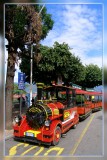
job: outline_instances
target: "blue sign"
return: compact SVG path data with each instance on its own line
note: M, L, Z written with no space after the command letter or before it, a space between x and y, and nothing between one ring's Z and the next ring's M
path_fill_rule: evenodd
M18 72L18 89L23 90L25 89L25 73Z

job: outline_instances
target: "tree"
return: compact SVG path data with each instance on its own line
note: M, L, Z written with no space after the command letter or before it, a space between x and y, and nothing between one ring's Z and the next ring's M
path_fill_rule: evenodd
M12 126L11 127L12 117L12 104L13 92L14 76L15 68L15 64L17 61L18 52L17 51L19 44L17 42L17 38L14 38L18 36L18 29L19 31L19 35L23 33L23 30L25 22L24 23L25 18L23 21L23 14L21 15L19 14L21 13L15 4L10 6L6 5L6 15L5 20L6 18L5 27L5 37L8 41L8 45L6 46L8 51L8 57L7 70L6 87L6 99L5 97L6 103L5 116L6 118L5 123L6 121L6 129L10 129ZM15 24L16 26L16 24L20 18L15 22L17 18L16 19L17 15L21 16L21 19L19 22L19 25L17 24L17 30L14 25Z
M104 86L107 86L107 68L104 67L103 72L104 70Z
M32 5L6 5L5 8L6 13L5 20L5 37L8 41L8 45L6 46L8 51L8 60L7 69L6 88L6 110L5 108L6 114L6 128L9 129L12 127L12 99L14 79L15 68L15 64L16 64L19 57L23 58L22 54L26 56L27 53L25 47L25 43L28 41L32 41L32 45L34 43L36 43L36 51L37 55L36 58L38 58L39 52L38 54L39 48L39 42L43 36L43 38L45 38L47 34L52 28L53 24L53 19L52 21L51 17L52 16L48 17L48 21L50 17L50 20L51 24L49 24L49 28L48 29L48 24L46 24L47 19L45 19L45 15L48 15L46 10L45 8L43 20L41 18L36 9L37 8ZM42 28L43 25L47 26L45 33L42 34L43 26ZM26 32L25 30L25 26L26 25L29 27ZM19 47L20 51L19 53L18 49ZM41 7L40 5L39 9Z
M18 88L18 84L16 83L14 83L14 87L13 94L26 94L26 91L24 90L19 90ZM25 87L27 86L26 84Z
M84 68L79 58L79 57L74 56L70 51L68 44L64 43L60 44L57 42L55 42L53 46L54 47L42 46L41 44L40 50L41 56L42 54L41 60L37 64L34 60L33 67L33 82L43 82L46 84L50 84L53 80L57 81L58 77L61 77L64 82L74 82L79 80L83 80L85 75ZM28 57L22 59L22 62L20 66L21 70L28 76L26 80L28 83L30 79L30 65L28 65L30 62L28 58Z
M89 87L87 88L92 88L96 86L102 85L102 69L98 67L99 66L92 64L88 64L90 65L86 65L85 68L86 72L85 70L86 74L85 72L85 79L79 83L83 86L83 88Z

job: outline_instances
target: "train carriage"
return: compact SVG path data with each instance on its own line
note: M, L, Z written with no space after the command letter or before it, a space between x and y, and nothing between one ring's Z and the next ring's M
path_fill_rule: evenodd
M82 120L83 120L89 116L90 116L91 112L93 112L101 110L102 106L102 93L100 92L91 91L91 92L85 90L79 89L76 88L75 91L75 96L76 94L75 99L75 104L77 107L77 111L79 115L79 119ZM65 92L61 93L64 94L65 94ZM72 94L72 92L69 93Z
M88 97L88 95L87 91L80 89L76 89L76 102L77 110L79 115L79 119L82 120L83 120L89 116L90 115L92 111L91 106L92 104Z
M88 117L91 113L92 111L91 107L92 103L89 99L89 97L88 99L89 93L86 91L81 89L77 89L76 87L75 92L75 106L77 107L77 111L79 115L79 120L83 120ZM65 94L65 92L61 93L64 94ZM69 93L72 94L72 92Z
M93 91L91 92L87 92L90 98L89 98L92 103L91 105L92 111L93 112L98 111L102 109L102 93L100 92Z

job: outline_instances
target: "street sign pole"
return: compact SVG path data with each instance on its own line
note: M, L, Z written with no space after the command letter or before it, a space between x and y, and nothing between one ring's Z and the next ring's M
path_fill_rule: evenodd
M33 63L33 44L31 44L31 54L30 67L30 107L32 104L32 77Z
M22 104L22 93L21 91L20 98L20 114L21 116Z
M22 90L26 89L25 88L25 74L20 72L18 74L18 89L21 90L20 99L20 114L21 116L22 103Z

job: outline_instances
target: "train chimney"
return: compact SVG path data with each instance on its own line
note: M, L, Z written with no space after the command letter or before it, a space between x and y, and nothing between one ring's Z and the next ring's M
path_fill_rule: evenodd
M42 94L44 83L36 83L37 87L37 100L42 100Z

